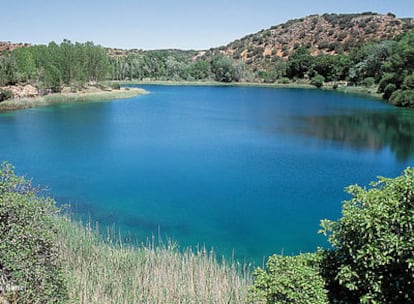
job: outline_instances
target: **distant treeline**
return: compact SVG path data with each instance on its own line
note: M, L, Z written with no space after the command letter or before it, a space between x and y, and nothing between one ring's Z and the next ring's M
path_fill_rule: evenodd
M280 57L264 58L260 69L253 69L242 60L223 54L211 56L205 54L201 55L194 51L167 50L149 51L129 51L124 54L109 55L107 50L90 42L84 43L75 43L65 40L59 45L53 42L46 46L35 46L17 49L0 57L0 86L22 82L30 82L38 87L57 92L64 86L74 87L103 80L167 80L180 81L207 80L223 82L236 82L240 81L251 82L282 83L298 80L304 80L320 88L326 82L340 82L345 82L349 85L376 87L385 99L398 106L414 107L414 30L391 40L373 42L351 49L349 53L333 55L327 54L312 56L307 46L298 46L287 60Z
M47 45L40 45L28 47L18 48L0 58L0 86L26 82L31 83L40 88L55 92L59 92L63 86L81 86L88 82L97 82L107 78L109 62L107 54L105 49L99 46L95 46L92 42L82 43L73 43L68 40L64 40L60 45L52 42Z

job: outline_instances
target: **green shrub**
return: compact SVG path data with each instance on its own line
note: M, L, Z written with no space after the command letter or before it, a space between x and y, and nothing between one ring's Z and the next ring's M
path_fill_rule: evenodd
M324 287L324 282L322 278L319 274L319 263L321 254L303 254L296 256L286 256L274 255L269 258L266 264L266 269L257 268L253 273L254 279L254 285L249 288L249 301L252 303L273 303L275 304L296 303L319 304L328 303L327 292Z
M120 84L116 82L112 83L111 84L111 88L114 90L120 90Z
M319 88L321 88L323 86L325 79L324 77L320 75L317 75L312 78L310 83L315 86Z
M6 100L11 99L13 95L11 90L5 89L0 89L0 102Z
M403 83L401 87L404 89L409 90L410 90L414 89L414 73L412 73L412 74L405 77Z
M290 83L290 79L285 77L283 77L279 79L278 82L278 83L282 84L286 84Z
M391 103L394 105L402 107L407 107L414 108L414 90L398 90L393 92L390 98Z
M2 163L0 170L0 292L7 300L12 299L13 303L59 303L66 299L66 287L61 268L59 264L58 257L55 220L54 215L57 211L53 200L36 196L37 192L30 182L14 174L13 168L10 164Z
M328 287L331 293L338 293L332 297L340 302L345 298L356 298L361 303L414 303L414 231L413 227L414 219L414 168L407 168L401 176L393 179L380 177L377 182L371 184L371 188L367 190L357 185L348 187L347 191L352 195L353 199L343 202L342 218L337 221L322 220L321 224L323 233L327 236L334 249L324 265L329 268L328 275ZM346 291L349 296L338 296L340 290ZM332 290L331 286L336 286L340 289ZM355 303L355 301L347 301L347 303Z
M375 79L372 77L368 77L364 79L363 78L362 84L366 87L372 87L375 83Z
M383 93L383 97L384 99L389 100L391 96L394 92L395 90L396 92L397 87L394 83L390 83L388 84L387 84L385 88Z

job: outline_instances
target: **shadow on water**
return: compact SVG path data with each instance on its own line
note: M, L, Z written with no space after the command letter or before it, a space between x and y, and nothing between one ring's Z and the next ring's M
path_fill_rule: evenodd
M381 150L388 147L399 161L406 161L414 156L414 111L398 110L393 111L381 112L356 112L344 115L309 116L301 117L296 117L296 119L301 121L302 128L299 130L303 135L312 136L325 140L340 142L346 146L354 148L364 148L376 151Z

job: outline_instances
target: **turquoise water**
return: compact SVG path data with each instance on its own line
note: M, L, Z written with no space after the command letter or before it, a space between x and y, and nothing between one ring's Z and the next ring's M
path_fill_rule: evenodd
M293 254L315 250L317 246L327 246L325 238L317 234L320 219L340 217L341 201L348 197L343 191L345 186L356 183L366 185L378 175L397 176L406 166L414 164L414 112L395 108L376 101L330 92L311 90L228 87L184 87L144 86L151 94L130 99L110 102L55 106L0 114L0 158L15 164L18 173L33 177L35 183L46 186L59 203L71 203L75 214L99 222L101 226L113 224L132 239L144 242L153 235L178 241L181 247L204 245L218 253L260 263L263 257L275 253Z

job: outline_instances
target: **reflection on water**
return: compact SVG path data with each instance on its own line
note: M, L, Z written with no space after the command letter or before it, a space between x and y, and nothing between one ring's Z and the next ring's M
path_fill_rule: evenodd
M314 136L326 140L337 141L354 148L367 148L373 150L381 150L387 147L393 152L398 160L405 161L414 156L414 112L394 110L396 111L364 112L360 111L344 115L308 116L297 118L304 121L306 128L299 128L304 134Z

